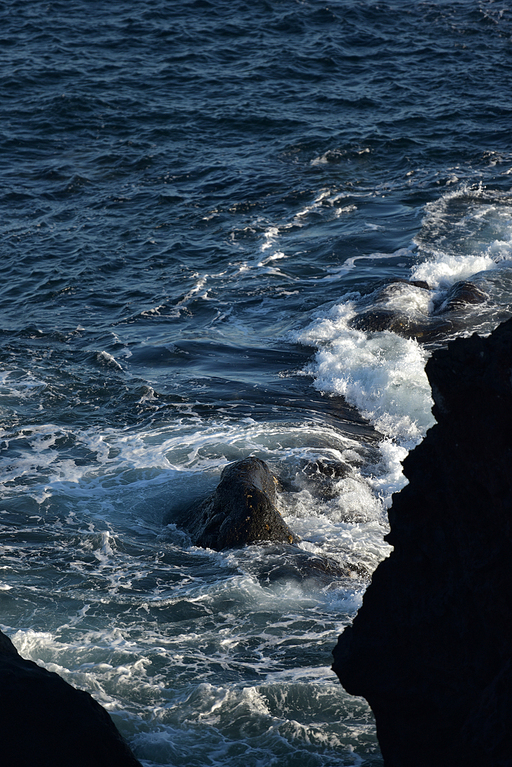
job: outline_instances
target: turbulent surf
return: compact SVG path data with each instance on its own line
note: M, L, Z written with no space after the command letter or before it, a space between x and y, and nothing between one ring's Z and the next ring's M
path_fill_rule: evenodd
M231 2L142 0L111 5L10 0L2 5L1 255L0 388L0 627L22 654L91 693L108 711L144 767L181 764L318 766L383 765L367 703L348 697L329 668L336 637L357 611L373 569L391 550L384 540L391 495L405 485L400 463L434 422L425 365L433 350L454 337L490 331L512 314L512 160L510 90L512 14L505 4L486 0L423 2ZM213 494L225 466L250 455L265 461L279 482L278 510L299 542L262 544L220 551L193 545L181 515Z

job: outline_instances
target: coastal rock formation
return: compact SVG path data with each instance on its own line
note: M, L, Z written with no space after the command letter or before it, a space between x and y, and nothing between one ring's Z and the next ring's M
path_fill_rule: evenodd
M481 304L488 300L489 296L472 282L460 281L454 284L436 303L428 284L422 281L409 281L397 279L378 288L368 296L363 298L361 308L351 321L352 327L365 332L379 332L388 330L407 338L414 338L422 343L434 342L462 329L464 325L464 310L472 305Z
M512 319L497 328L490 336L459 339L435 352L425 368L432 387L436 422L420 445L404 460L404 472L410 483L394 497L389 514L391 529L387 539L395 549L377 568L352 627L344 630L334 651L334 670L349 693L367 698L375 714L379 742L387 767L511 767L512 757Z
M212 496L198 506L189 509L181 522L190 534L193 542L197 546L219 550L227 549L265 541L296 543L299 539L286 524L276 507L276 480L265 462L255 457L250 457L226 466L222 472L220 482Z
M434 306L434 313L439 315L465 308L470 305L485 303L489 298L488 294L473 283L466 280L462 280L454 284L447 293L440 303Z
M9 638L0 632L0 763L8 767L91 767L141 767L118 732L107 712L87 693L74 688L57 675L20 656Z

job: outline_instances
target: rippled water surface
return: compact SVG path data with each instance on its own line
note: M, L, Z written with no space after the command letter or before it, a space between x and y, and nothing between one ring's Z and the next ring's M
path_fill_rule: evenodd
M94 695L107 709L145 767L158 765L330 767L382 765L371 712L364 701L346 695L329 668L336 637L355 614L372 571L389 550L384 540L391 494L404 485L400 462L433 423L425 363L432 349L459 335L488 331L512 313L511 74L512 10L499 0L440 0L416 3L297 0L146 0L115 3L7 1L0 7L0 230L0 627L24 654ZM266 545L219 553L194 547L177 523L184 508L197 503L216 486L223 466L248 454L265 459L281 480L280 510L303 541L298 547ZM469 283L469 300L453 299L462 281Z

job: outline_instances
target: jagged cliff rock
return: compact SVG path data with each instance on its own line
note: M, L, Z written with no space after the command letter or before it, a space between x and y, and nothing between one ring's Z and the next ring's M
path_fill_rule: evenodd
M288 527L276 507L276 480L265 462L255 457L249 457L226 466L223 470L219 484L211 497L202 503L189 509L180 523L190 533L193 543L198 546L220 550L266 541L294 543L300 540Z
M20 656L9 638L0 632L0 763L5 767L141 767L118 732L107 712L87 693L74 688L57 675Z
M420 445L404 461L404 471L410 483L394 498L389 514L391 530L387 538L395 551L377 567L352 626L343 632L334 651L334 670L349 693L366 697L375 714L379 743L387 767L512 767L512 319L497 328L487 339L477 336L457 340L433 354L425 369L432 387L436 422Z

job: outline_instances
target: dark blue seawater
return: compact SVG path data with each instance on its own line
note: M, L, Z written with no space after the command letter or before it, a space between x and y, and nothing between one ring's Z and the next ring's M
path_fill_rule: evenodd
M371 713L363 700L348 697L329 669L337 635L355 614L371 571L390 550L383 540L391 494L403 485L400 461L434 421L424 366L433 346L457 335L489 331L512 312L512 9L500 0L439 0L413 3L360 0L144 0L124 2L5 0L0 6L0 289L0 546L0 627L24 654L94 695L108 710L144 765L327 767L382 765ZM263 457L283 480L282 513L303 540L299 549L259 546L220 554L195 548L173 519L214 487L225 463L252 454ZM427 328L462 279L484 299L455 306L436 338L355 324L359 313L377 309ZM307 566L307 558L328 557L348 573L343 578Z

